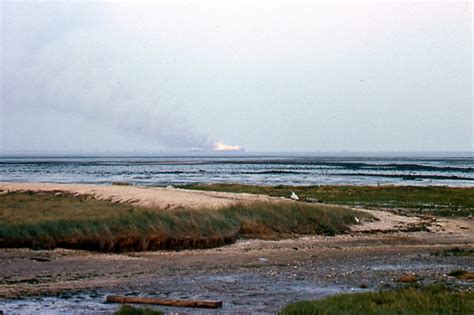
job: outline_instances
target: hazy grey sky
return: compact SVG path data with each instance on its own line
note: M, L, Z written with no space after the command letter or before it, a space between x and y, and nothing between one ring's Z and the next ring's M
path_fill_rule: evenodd
M339 4L227 2L133 3L3 2L1 8L1 73L0 150L149 151L168 149L210 148L217 141L241 146L249 151L451 151L468 151L473 149L472 72L472 4L468 2L455 3Z

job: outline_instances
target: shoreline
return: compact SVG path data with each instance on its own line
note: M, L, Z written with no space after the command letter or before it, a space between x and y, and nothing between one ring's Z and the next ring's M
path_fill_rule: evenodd
M59 312L86 311L105 313L115 310L118 306L102 304L106 295L149 295L167 298L223 299L224 307L216 312L245 312L265 314L277 312L285 305L296 300L320 298L342 292L360 292L400 287L397 279L405 274L415 274L420 285L442 283L468 290L474 290L474 282L459 280L447 274L454 270L461 269L472 271L474 246L474 219L467 217L455 218L401 213L356 207L355 210L369 213L379 220L365 221L351 226L349 233L333 236L316 235L306 236L293 236L279 240L242 239L233 244L216 248L173 251L168 250L118 253L103 253L66 249L43 250L0 248L0 300L5 311L15 313L33 306L41 310L55 310ZM104 186L73 186L0 183L0 189L41 188L53 193L59 188L67 187L71 193L92 194L108 201L112 196L118 204L132 204L137 202L119 194L127 191L131 194L139 190L150 201L150 193L162 196L175 191L215 202L231 202L256 195L161 188L142 188L130 186ZM156 308L166 312L200 313L196 309L160 307ZM457 248L466 253L467 257L450 254ZM280 197L257 196L266 200L282 201ZM335 205L324 204L325 207L340 207Z
M68 182L106 184L122 182L146 186L154 186L183 185L193 183L239 183L253 185L343 185L374 186L378 185L474 187L474 178L470 174L474 169L472 157L453 159L438 158L382 157L368 156L364 157L336 156L319 157L308 155L275 155L264 156L226 156L176 156L138 157L78 157L36 158L12 160L0 160L0 167L5 171L3 180L7 181Z

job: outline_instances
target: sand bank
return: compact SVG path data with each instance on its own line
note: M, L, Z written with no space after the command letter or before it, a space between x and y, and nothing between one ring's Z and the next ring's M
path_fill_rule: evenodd
M32 191L37 192L64 192L83 196L88 195L100 200L108 200L113 202L130 203L137 206L158 208L168 210L184 208L187 209L195 209L202 208L215 209L243 202L248 202L280 200L280 199L262 195L201 191L159 187L147 187L112 185L106 186L87 184L36 183L20 183L0 182L0 191L7 192Z

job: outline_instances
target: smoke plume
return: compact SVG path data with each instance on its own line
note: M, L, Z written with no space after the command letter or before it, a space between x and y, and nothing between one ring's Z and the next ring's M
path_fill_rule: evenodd
M146 138L163 147L177 149L212 149L214 144L211 138L196 131L182 110L183 103L190 100L178 97L176 90L184 87L173 85L168 78L177 75L174 65L162 52L163 48L156 44L148 45L146 36L139 38L135 34L119 33L110 28L88 28L81 25L71 25L64 30L46 34L41 28L35 30L32 25L24 25L37 18L36 14L26 11L30 16L22 18L28 22L15 19L12 12L8 13L7 29L3 30L4 73L2 78L3 90L2 108L7 112L14 110L32 114L51 111L63 113L72 113L100 124ZM50 15L51 21L46 21L44 25L54 25L54 18L61 18L68 7L58 12L47 10L38 14L45 13ZM21 35L16 38L7 36L9 31Z

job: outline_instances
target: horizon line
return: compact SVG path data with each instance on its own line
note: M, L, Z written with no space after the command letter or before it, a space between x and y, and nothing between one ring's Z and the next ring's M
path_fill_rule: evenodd
M156 157L230 157L273 156L277 156L281 155L297 157L295 156L344 157L406 157L474 157L474 151L451 151L447 150L433 151L393 151L389 150L383 151L353 151L349 150L315 151L242 151L244 150L232 151L198 150L184 150L139 151L77 151L69 150L65 151L55 150L0 150L0 158L72 158L76 157L81 158L119 158L123 157L134 158L145 157L149 158Z

